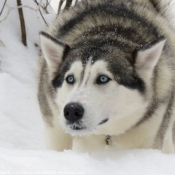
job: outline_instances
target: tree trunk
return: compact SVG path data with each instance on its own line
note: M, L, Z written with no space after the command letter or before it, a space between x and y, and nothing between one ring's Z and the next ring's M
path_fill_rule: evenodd
M26 46L27 46L26 33L25 23L24 19L23 12L22 8L19 8L18 11L20 20L21 28L22 39L22 43ZM17 0L17 6L21 6L22 5L21 0Z

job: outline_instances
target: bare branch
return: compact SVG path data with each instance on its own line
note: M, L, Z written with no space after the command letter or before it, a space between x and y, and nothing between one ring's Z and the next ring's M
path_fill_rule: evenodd
M64 0L60 0L60 2L58 8L57 14L59 14L61 10L61 8L63 4Z
M51 0L46 0L46 2L45 7L46 7L50 4Z
M73 0L66 0L66 2L65 9L63 10L65 10L69 9L71 5Z
M41 11L39 7L39 12L43 20L48 27L48 25L46 21L43 16L42 12ZM38 6L40 5L42 5L38 3L37 0L34 0L34 1Z
M5 0L3 6L1 10L0 15L0 17L6 4L7 0Z
M40 5L42 2L42 0L40 0L40 2L38 6L38 8L36 8L36 9L26 5L23 5L15 7L7 7L8 9L7 13L4 18L0 20L0 23L7 19L8 16L12 10L21 8L24 7L22 8L27 8L33 10L37 12L39 10L40 6Z
M66 3L64 9L65 10L69 9L72 4L73 0L66 0ZM63 4L65 0L60 0L60 2L58 8L57 14L59 14L63 5Z
M48 10L47 9L48 5L50 4L51 0L46 0L46 4L43 3L42 7L41 5L42 9L47 13L45 14L49 14Z
M18 9L20 21L21 27L22 41L22 42L26 47L27 45L26 32L25 23L24 19L23 12L22 8L20 8ZM21 0L17 0L17 6L21 6L22 5Z

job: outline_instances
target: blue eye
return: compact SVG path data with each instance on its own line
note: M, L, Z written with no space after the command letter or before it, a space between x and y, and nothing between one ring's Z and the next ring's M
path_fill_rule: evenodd
M67 83L72 84L74 84L75 81L74 76L71 75L66 78Z
M106 83L111 80L111 79L104 75L102 75L98 77L97 80L97 84L102 84Z

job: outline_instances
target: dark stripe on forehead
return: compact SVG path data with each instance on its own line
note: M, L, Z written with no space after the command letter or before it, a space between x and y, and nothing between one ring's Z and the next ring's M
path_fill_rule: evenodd
M132 26L125 27L125 26L110 25L108 26L103 25L95 27L87 31L82 34L83 37L91 37L91 38L97 35L99 36L97 37L105 37L105 39L107 35L114 38L119 37L121 37L129 40L135 43L142 44L144 44L147 43L147 39L149 42L150 38L147 38L149 37L142 34L139 34L139 32L132 28L131 28ZM151 38L152 39L156 40L156 37L152 36L152 33L150 32ZM148 33L149 31L145 31L147 30L144 31ZM144 43L143 43L143 39L144 39Z
M92 60L91 64L95 63L93 62L97 60L102 56L107 55L105 54L109 53L109 50L107 50L104 48L99 48L97 49L96 47L92 47L90 48L85 48L82 52L82 59L83 65L86 65L87 61L86 61L87 59L85 58L88 58L92 56L93 57Z
M152 33L157 37L159 37L159 35L155 27L149 22L145 19L134 12L126 8L122 2L119 6L113 6L109 3L107 3L102 5L98 4L97 6L88 8L80 13L77 13L77 15L71 19L64 23L66 24L62 26L59 31L60 35L60 37L62 37L71 31L77 24L80 25L83 20L84 22L87 16L88 19L88 17L95 23L93 16L95 16L95 18L99 18L99 20L103 20L103 17L105 20L107 16L110 17L110 16L114 18L115 17L122 17L123 19L123 20L127 21L128 19L137 22L139 22L139 25L141 25ZM110 21L108 24L109 25ZM134 6L134 3L133 4Z
M123 42L119 41L116 39L110 39L104 38L104 40L98 39L87 40L86 42L79 42L78 44L74 45L74 48L86 47L89 49L85 50L90 53L92 53L90 55L94 53L99 49L105 46L111 46L116 47L120 49L124 52L128 53L129 51L129 53L133 51L134 51L135 47L132 48L130 44L127 42ZM103 50L102 48L101 51Z
M84 79L85 74L87 66L89 63L89 62L93 60L93 57L92 56L86 57L88 56L82 58L85 58L83 59L82 60L83 72L82 70L80 80L79 87L81 85ZM92 62L91 63L92 65ZM87 80L88 82L88 79Z
M85 67L81 73L80 82L80 86L81 84L82 83L85 72Z

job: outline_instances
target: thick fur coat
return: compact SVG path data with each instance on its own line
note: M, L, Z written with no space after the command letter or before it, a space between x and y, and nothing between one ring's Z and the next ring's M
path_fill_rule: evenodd
M46 138L48 147L60 151L66 149L70 149L89 152L110 149L111 150L141 148L151 148L160 149L166 153L174 153L175 143L175 70L175 34L174 30L167 19L167 14L166 10L170 4L157 0L87 0L79 3L74 7L61 13L46 32L41 32L40 35L42 54L39 65L38 92L38 97L41 110L46 126Z

